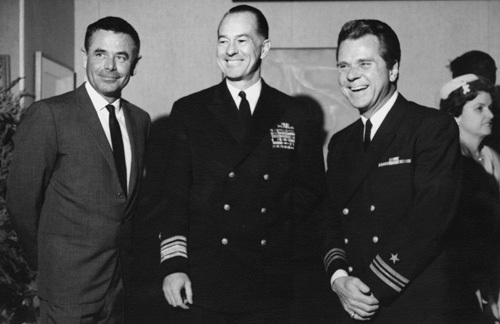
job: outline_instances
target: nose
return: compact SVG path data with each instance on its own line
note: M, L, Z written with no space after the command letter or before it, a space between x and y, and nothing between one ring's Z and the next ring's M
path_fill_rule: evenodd
M113 57L108 57L106 60L105 64L105 68L112 71L116 69L116 65L115 61Z
M489 107L486 107L484 110L485 116L492 119L494 118L494 114L493 113Z
M226 54L230 56L237 54L238 50L236 45L235 42L230 41L228 44L226 51Z
M357 66L351 66L347 72L346 77L349 81L352 81L360 77L360 74L358 69Z

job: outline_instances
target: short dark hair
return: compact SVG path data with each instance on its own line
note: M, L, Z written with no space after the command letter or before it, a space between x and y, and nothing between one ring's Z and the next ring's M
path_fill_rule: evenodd
M361 19L359 20L352 20L344 24L338 36L337 49L337 61L338 59L338 50L342 42L348 39L358 39L367 35L373 35L377 37L380 43L380 55L384 60L389 68L392 68L395 64L400 62L401 58L401 52L399 39L391 27L382 21L371 19Z
M247 5L239 5L232 8L227 12L226 12L221 20L221 23L228 14L244 13L247 12L252 14L255 16L257 24L257 33L265 39L269 39L269 26L267 21L263 13L258 9L254 7ZM220 23L219 26L220 28Z
M464 105L469 101L474 100L477 96L479 92L486 92L493 96L495 89L494 85L487 79L477 75L477 79L473 81L465 83L461 86L456 89L449 94L446 99L440 99L440 110L444 111L454 117L459 117L462 113Z
M496 79L496 70L497 70L494 59L488 54L484 52L476 50L471 51L467 52L451 61L449 67L452 73L452 78L467 74L475 74L486 78L495 85Z
M117 17L108 16L97 21L89 25L86 32L84 41L85 51L89 51L91 39L92 36L96 31L101 30L111 31L117 33L121 33L129 35L132 39L134 43L137 56L139 56L140 46L140 40L137 32L128 22L121 18Z

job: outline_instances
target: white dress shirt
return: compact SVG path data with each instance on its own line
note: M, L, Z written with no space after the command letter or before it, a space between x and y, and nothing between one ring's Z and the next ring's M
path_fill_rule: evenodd
M109 143L112 149L112 143L109 125L109 112L106 107L109 103L93 88L89 82L85 82L85 87L91 99ZM131 148L129 136L126 125L124 113L121 107L121 100L119 99L111 103L115 108L115 114L120 126L124 147L124 152L127 172L127 191L129 191L130 174L131 166Z
M250 107L251 113L253 115L256 105L261 93L262 85L261 79L259 79L258 82L253 85L245 90L244 91ZM239 94L242 90L238 89L232 85L226 80L226 83L233 99L235 102L237 107L239 107L241 100Z

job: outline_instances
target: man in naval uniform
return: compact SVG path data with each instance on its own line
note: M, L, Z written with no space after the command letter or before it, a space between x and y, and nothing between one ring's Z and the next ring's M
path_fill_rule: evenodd
M322 153L322 128L312 110L295 99L267 85L260 76L261 61L269 54L268 22L258 9L245 5L232 8L223 18L218 29L217 59L226 78L219 84L181 99L174 104L170 118L167 183L167 191L160 207L164 209L164 221L161 230L161 266L164 277L163 290L169 305L182 308L172 312L173 323L287 323L289 318L292 289L290 256L292 249L290 238L292 223L310 212L324 190L324 165Z
M378 323L451 323L459 313L446 257L444 239L453 217L457 199L460 167L459 134L454 120L437 110L424 107L408 101L396 90L401 56L399 40L393 30L385 23L375 20L354 20L346 23L339 34L337 60L341 90L353 107L359 110L361 118L333 136L329 144L327 180L328 191L322 211L321 234L324 262L333 290L338 296L345 311L342 323L369 320Z

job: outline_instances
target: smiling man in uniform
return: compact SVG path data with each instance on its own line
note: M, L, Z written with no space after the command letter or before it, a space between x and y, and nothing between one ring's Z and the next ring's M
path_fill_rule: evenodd
M307 216L318 200L324 188L324 165L322 154L321 126L311 109L289 96L267 85L260 76L261 62L269 54L270 46L267 21L259 10L251 6L242 5L233 8L223 16L218 29L217 60L226 77L220 84L178 100L174 105L169 119L170 125L167 182L167 191L162 203L164 224L161 229L161 265L164 276L163 290L169 305L182 308L173 313L173 323L286 323L289 317L292 292L291 269L291 228L294 221Z
M457 200L460 177L460 154L458 129L454 120L440 111L418 105L405 99L397 90L401 56L400 43L394 31L386 24L377 20L355 20L346 23L342 28L338 40L337 63L340 88L354 109L358 109L361 118L332 137L327 160L327 193L322 210L321 236L323 247L324 264L334 292L338 295L345 312L341 322L372 320L377 323L449 323L459 318L459 308L454 294L445 251L445 234L452 221Z

